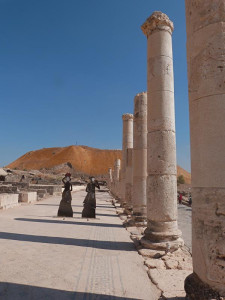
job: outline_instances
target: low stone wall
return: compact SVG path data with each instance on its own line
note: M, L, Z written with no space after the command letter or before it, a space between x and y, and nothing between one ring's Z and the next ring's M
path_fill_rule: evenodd
M33 192L29 191L31 192L23 192L19 193L19 202L32 203L37 201L38 199L38 197L37 192Z
M12 194L18 193L18 188L16 186L8 185L0 185L0 193L14 193Z
M0 209L6 209L14 207L19 205L19 194L0 194Z
M25 182L12 182L6 181L5 180L4 185L10 185L21 188L26 189L29 187L29 183Z
M86 186L82 185L83 186L72 186L72 192L84 190L86 189ZM64 190L64 188L61 188L61 194Z
M35 190L44 189L46 190L48 194L53 195L57 193L61 193L61 190L62 186L60 185L43 185L33 184L35 185L30 184L29 189L32 190L30 189Z
M46 195L50 195L48 194L46 189L37 189L33 188L33 189L28 190L31 192L36 192L38 197L38 201L40 198L44 198Z

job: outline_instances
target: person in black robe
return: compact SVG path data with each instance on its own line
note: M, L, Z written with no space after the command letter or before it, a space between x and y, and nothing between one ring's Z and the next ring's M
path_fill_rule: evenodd
M96 181L94 177L90 177L90 181L87 185L86 190L87 194L83 203L84 205L84 207L82 213L82 218L95 218L96 202L95 190L96 186L99 190L100 188L100 187L97 180Z
M58 216L61 217L73 217L73 212L71 204L72 200L72 197L71 193L72 189L72 184L70 183L71 179L70 176L72 175L68 173L69 174L66 174L62 181L63 181L64 185L64 190L62 194L62 198L58 211Z

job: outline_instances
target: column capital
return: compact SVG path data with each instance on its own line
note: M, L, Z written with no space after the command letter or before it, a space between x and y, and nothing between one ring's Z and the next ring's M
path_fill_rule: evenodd
M155 31L167 31L171 34L173 33L174 27L173 23L166 14L163 13L159 11L155 11L145 22L141 27L141 28L143 32L147 37L150 35Z
M122 117L123 121L132 120L133 120L133 114L125 113L127 114L123 114Z
M145 92L141 92L137 94L136 95L135 97L143 96L147 94L146 90Z

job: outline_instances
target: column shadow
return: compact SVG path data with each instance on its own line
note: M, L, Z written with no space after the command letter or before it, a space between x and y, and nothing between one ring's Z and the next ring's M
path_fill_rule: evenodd
M106 241L98 240L85 239L67 238L61 237L41 236L24 234L14 233L4 232L0 232L0 239L13 240L17 241L30 242L36 243L51 244L63 245L70 246L89 247L92 248L108 250L129 251L136 251L134 244L135 243L129 242Z
M96 216L101 216L114 217L119 217L117 215L109 214L103 214L96 212ZM77 214L81 215L81 212L73 212L73 214Z
M109 295L90 293L71 291L67 291L49 288L39 287L13 283L5 282L0 282L0 299L5 300L23 300L27 299L34 300L88 300L97 300L95 299L102 300L139 300L141 299L133 298L121 297Z
M43 204L35 204L35 206L54 206L59 207L59 204L47 204L41 203ZM83 207L83 205L72 205L72 207Z
M28 222L46 223L51 224L59 224L76 225L92 226L101 227L110 227L119 228L123 228L123 225L121 224L102 223L100 223L87 221L85 222L68 221L64 220L55 220L39 219L21 218L16 218L13 220Z

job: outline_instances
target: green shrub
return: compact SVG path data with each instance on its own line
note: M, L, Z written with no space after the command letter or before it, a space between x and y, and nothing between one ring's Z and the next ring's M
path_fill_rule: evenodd
M177 179L177 183L180 184L184 184L185 182L184 176L183 175L179 175Z

